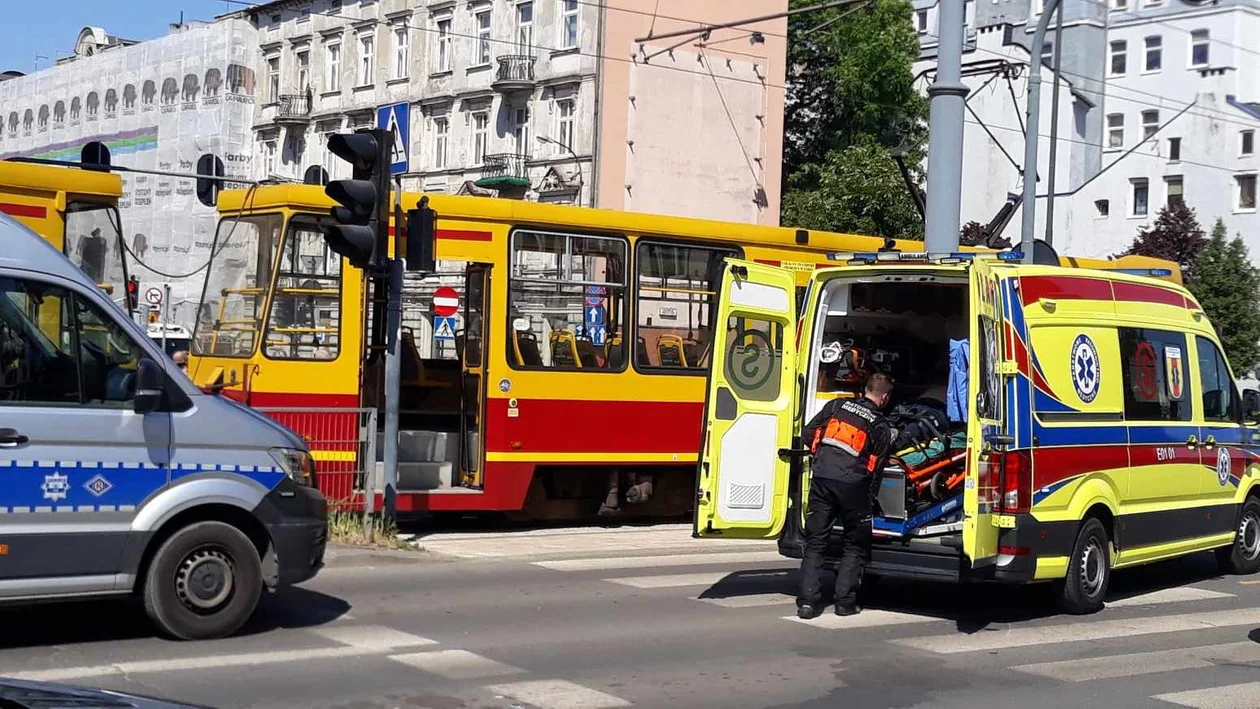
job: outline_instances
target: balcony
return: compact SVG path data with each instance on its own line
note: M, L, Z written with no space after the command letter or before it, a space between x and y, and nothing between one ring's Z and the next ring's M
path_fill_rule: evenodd
M486 154L481 167L482 176L473 183L479 187L499 190L501 193L527 189L531 184L529 177L527 164L530 158L527 154Z
M276 113L276 122L280 124L295 125L305 125L309 123L311 110L311 97L309 93L302 94L280 95Z
M535 70L536 57L528 55L505 55L497 58L498 66L492 88L500 93L509 94L532 91L536 85Z

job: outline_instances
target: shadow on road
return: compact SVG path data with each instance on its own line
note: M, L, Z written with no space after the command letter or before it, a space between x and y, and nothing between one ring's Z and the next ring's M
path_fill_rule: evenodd
M861 603L865 608L935 617L955 621L959 633L976 633L994 624L1018 623L1059 615L1055 605L1054 588L1049 584L1018 586L978 583L956 585L938 583L868 578L861 591ZM1146 566L1137 571L1118 571L1113 575L1107 599L1112 602L1221 577L1212 554L1200 554ZM799 570L740 571L729 574L700 594L701 599L726 599L738 604L737 598L782 593L785 602L795 598L799 582ZM831 589L825 588L823 597L830 597Z
M130 600L113 599L0 607L0 649L111 641L158 637L158 632L145 613L140 603ZM343 600L295 586L276 593L265 593L258 609L238 635L253 635L284 629L315 627L333 621L349 610L349 604Z

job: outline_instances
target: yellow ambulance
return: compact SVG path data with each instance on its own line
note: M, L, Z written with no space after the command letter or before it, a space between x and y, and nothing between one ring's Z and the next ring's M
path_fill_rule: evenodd
M1019 254L935 254L886 252L836 255L837 268L816 271L798 313L793 272L757 263L728 260L721 287L717 337L706 399L706 430L697 481L696 537L777 538L783 555L800 558L809 473L799 431L827 398L856 395L855 381L875 370L895 379L894 402L944 402L944 413L929 438L897 449L879 483L870 574L954 581L1055 582L1063 609L1081 614L1102 608L1112 570L1213 549L1226 570L1239 574L1260 571L1260 433L1256 392L1239 393L1214 328L1193 296L1177 283L1128 273L1021 264Z

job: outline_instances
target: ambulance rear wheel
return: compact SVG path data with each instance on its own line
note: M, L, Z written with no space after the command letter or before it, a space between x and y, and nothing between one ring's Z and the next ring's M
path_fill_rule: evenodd
M1064 612L1077 615L1093 613L1103 608L1111 574L1110 559L1111 546L1107 531L1100 520L1090 516L1082 525L1074 546L1066 578L1062 581L1058 602Z
M249 618L257 607L263 588L262 564L254 544L237 528L221 522L206 521L190 525L177 531L162 544L152 559L146 576L143 595L146 612L163 633L186 640L222 638L235 633Z
M1253 574L1260 570L1260 499L1251 496L1244 504L1239 517L1235 541L1231 546L1218 549L1217 556L1223 571L1239 575Z

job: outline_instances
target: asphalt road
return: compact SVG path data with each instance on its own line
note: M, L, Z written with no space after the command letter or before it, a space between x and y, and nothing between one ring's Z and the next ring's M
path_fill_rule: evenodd
M157 638L139 610L113 601L0 610L0 674L109 688L221 707L316 707L345 709L511 707L598 709L617 707L984 707L1260 707L1260 578L1219 577L1207 555L1116 575L1109 608L1088 618L1057 615L1040 590L883 583L870 589L866 612L854 618L823 617L807 623L794 619L795 566L763 543L694 541L678 526L665 528L438 535L421 540L426 553L338 552L322 575L302 587L268 598L243 635L219 642L181 643Z

